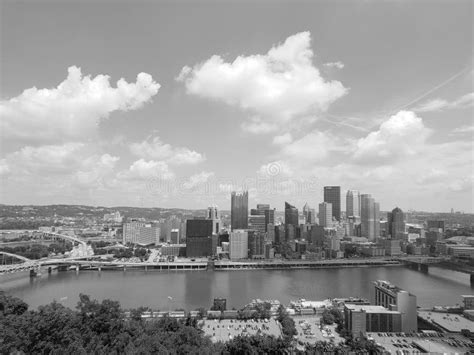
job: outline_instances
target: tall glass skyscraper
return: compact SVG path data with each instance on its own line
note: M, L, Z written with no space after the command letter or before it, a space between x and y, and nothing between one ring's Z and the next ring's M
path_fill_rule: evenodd
M388 214L388 232L391 236L392 239L401 239L402 236L405 231L405 217L403 212L400 208L396 207L396 208L392 210L392 212Z
M231 195L231 230L240 229L248 229L248 191L244 191L240 193L234 191Z
M287 202L285 202L285 225L293 225L295 228L298 227L299 218L298 217L298 209Z
M361 194L361 236L369 239L369 241L375 241L376 238L380 236L380 210L379 203L375 202L374 198L369 194Z
M340 186L325 186L324 189L324 202L331 203L332 205L332 216L338 221L342 220L341 219L341 205Z
M355 190L348 190L346 196L346 218L353 216L356 217L360 217L360 195L359 191Z

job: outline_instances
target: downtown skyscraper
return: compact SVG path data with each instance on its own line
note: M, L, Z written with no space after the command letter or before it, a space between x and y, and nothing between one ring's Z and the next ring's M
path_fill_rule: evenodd
M290 204L287 202L285 202L285 225L292 225L296 228L299 224L298 209L294 206Z
M319 204L319 225L323 227L331 227L333 223L332 218L333 218L332 213L332 207L331 203L324 202Z
M375 202L374 198L369 194L361 194L361 236L368 238L369 241L375 241L376 238L380 236L380 210L379 203Z
M333 217L338 221L342 220L341 219L341 201L340 190L341 190L340 186L325 186L324 189L324 202L330 203L332 206L332 217Z
M360 195L359 191L355 190L348 190L346 196L346 218L351 217L360 217Z
M240 229L248 229L248 191L244 191L240 193L234 191L231 195L231 230Z
M400 208L397 207L390 212L389 212L387 216L388 222L388 232L390 235L392 240L393 239L401 239L403 235L405 232L405 216L403 212Z

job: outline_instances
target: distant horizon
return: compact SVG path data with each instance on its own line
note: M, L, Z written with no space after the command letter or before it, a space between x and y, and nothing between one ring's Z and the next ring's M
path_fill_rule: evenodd
M38 205L36 204L8 204L0 203L0 206L19 207L37 207L60 206L77 206L97 208L105 208L109 209L126 208L149 209L179 210L194 211L206 211L209 206L201 208L192 208L194 209L179 207L161 207L157 206L149 207L138 206L118 205L114 206L96 205L68 204L63 203ZM402 209L403 213L412 212L422 213L439 214L454 214L458 213L468 215L474 215L474 213L469 212L461 211L454 209L454 212L448 211L437 211L415 210L408 210ZM221 209L217 206L220 211L231 212L230 208L228 209ZM387 212L391 212L393 209L388 210L381 209L380 212L386 213ZM302 212L302 207L295 206L298 210ZM284 213L284 209L280 210L276 209L277 213L278 212ZM341 212L346 212L345 209L341 209ZM313 209L317 211L317 207ZM273 209L272 205L269 206ZM249 206L249 210L252 208ZM311 209L313 207L310 205Z

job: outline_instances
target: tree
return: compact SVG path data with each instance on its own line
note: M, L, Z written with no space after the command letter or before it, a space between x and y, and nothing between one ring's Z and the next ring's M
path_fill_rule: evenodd
M15 315L20 315L27 311L28 305L20 299L12 296L7 296L4 291L0 291L0 320L2 316L7 316L12 314Z

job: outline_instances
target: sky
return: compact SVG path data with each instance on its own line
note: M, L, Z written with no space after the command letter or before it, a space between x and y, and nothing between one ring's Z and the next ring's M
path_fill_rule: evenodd
M281 211L285 200L300 208L306 203L315 208L323 199L323 185L340 185L344 197L348 189L372 194L384 211L398 206L405 210L473 212L474 152L473 78L473 2L468 0L418 1L198 1L14 1L0 0L1 20L0 47L0 204L79 204L101 206L168 207L196 209L214 205L228 211L231 191L249 190L249 204L268 203Z

